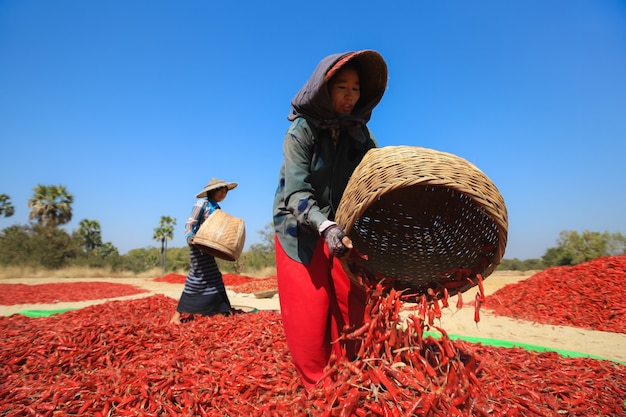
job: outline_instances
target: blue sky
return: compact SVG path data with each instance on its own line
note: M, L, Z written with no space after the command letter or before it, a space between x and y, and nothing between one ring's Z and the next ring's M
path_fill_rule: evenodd
M0 194L8 194L17 212L10 218L0 218L0 228L29 222L27 203L36 185L63 185L74 195L73 218L66 230L75 230L82 219L99 220L103 238L124 253L135 248L158 246L152 237L162 215L178 220L170 247L184 246L183 227L196 197L211 176L240 183L221 205L225 211L246 221L246 247L259 241L259 233L271 220L271 209L291 100L324 55L352 50L375 49L385 57L389 70L388 90L369 123L381 146L396 145L422 146L453 153L470 161L492 179L504 197L509 215L509 234L505 258L538 258L555 245L562 230L626 233L626 2L609 0L499 1L408 1L385 5L369 1L261 2L74 0L56 1L0 0Z

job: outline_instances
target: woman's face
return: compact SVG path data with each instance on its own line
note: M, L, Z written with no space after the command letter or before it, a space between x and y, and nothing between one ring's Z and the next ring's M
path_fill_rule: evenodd
M353 68L347 67L339 70L329 82L329 90L334 110L338 113L343 115L352 113L355 106L360 97L360 90L359 73Z
M212 195L213 200L218 203L222 201L226 198L228 192L228 188L227 187L223 187L214 191Z

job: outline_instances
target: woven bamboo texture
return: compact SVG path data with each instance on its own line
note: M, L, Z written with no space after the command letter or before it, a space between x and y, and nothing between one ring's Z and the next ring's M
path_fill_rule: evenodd
M242 219L232 216L220 209L214 211L202 224L193 239L193 244L204 252L210 255L224 260L233 262L237 260L242 252L245 241L245 224Z
M431 289L440 294L446 289L450 295L467 290L477 284L476 274L481 274L484 280L493 272L503 257L507 241L508 217L504 200L496 187L486 175L470 162L455 155L427 148L406 146L391 146L369 150L349 180L334 220L349 234L355 249L347 259L342 262L351 279L361 285L364 277L376 282L386 281L396 289L409 290L421 295Z

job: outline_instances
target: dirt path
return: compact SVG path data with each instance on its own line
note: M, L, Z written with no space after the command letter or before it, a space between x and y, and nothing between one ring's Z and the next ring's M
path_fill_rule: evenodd
M452 297L451 307L442 311L441 325L450 335L486 339L492 339L542 347L550 349L573 352L626 363L626 334L593 331L570 327L545 325L515 320L504 317L497 317L483 309L479 324L474 323L474 308L469 306L458 310L453 305L457 297ZM25 304L10 306L0 306L0 315L10 315L25 310L55 310L84 307L113 300L131 299L159 294L178 299L183 288L183 284L175 284L156 282L150 278L28 278L21 279L12 278L0 279L0 284L36 284L60 282L111 282L129 284L145 289L147 292L137 295L107 299L49 304ZM264 310L280 310L278 296L270 298L258 298L251 294L237 294L230 291L229 296L232 306L245 310L255 309ZM486 296L509 284L517 282L531 275L512 272L502 272L494 274L485 280L484 284ZM477 289L472 289L462 295L465 300L473 300Z

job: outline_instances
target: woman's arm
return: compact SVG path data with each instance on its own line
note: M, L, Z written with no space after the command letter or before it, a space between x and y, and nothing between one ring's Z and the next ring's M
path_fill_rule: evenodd
M206 201L202 199L198 199L194 205L192 209L191 213L185 224L185 238L188 244L190 244L190 240L196 233L199 227L201 215L203 214Z
M283 145L284 159L284 200L285 208L294 215L301 226L317 231L321 223L327 219L320 209L312 182L312 167L314 156L315 139L314 134L304 119L297 119L287 132Z

